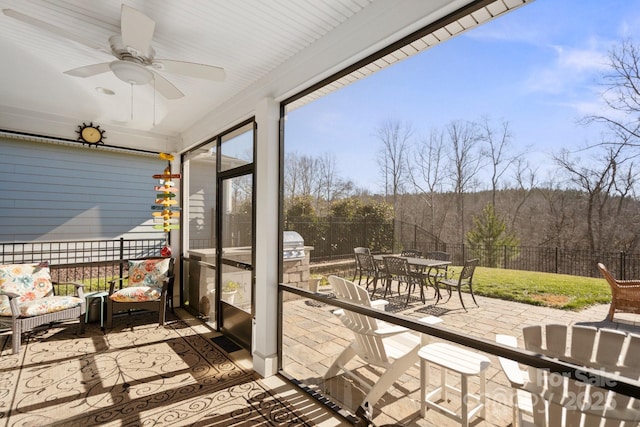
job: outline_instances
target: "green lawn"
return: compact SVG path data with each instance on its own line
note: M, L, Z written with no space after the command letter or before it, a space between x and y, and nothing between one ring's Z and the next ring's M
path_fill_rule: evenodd
M531 304L571 310L580 310L595 304L608 304L611 300L611 291L606 281L602 278L594 278L547 273L491 268L477 267L474 276L474 294ZM461 271L461 266L452 266L453 270L457 273Z

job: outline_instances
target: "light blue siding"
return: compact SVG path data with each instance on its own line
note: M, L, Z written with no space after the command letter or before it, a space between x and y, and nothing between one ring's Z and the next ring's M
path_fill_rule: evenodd
M17 242L69 240L162 238L164 234L152 228L151 206L155 200L153 186L159 183L151 175L161 173L166 165L166 161L147 155L110 151L105 149L0 138L0 242Z

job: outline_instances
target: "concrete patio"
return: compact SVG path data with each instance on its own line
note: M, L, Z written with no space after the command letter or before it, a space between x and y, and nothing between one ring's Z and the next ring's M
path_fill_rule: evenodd
M455 295L447 302L434 305L435 299L427 300L424 305L417 297L404 309L404 297L386 298L391 301L387 310L417 319L430 315L439 316L443 321L439 326L476 337L494 341L496 334L508 334L518 337L519 347L523 349L522 328L526 326L556 323L569 325L580 324L640 333L640 316L628 314L617 314L614 322L605 321L609 305L599 305L577 312L541 307L477 296L479 307L475 307L469 295L462 294L469 312L464 311ZM355 383L341 375L325 382L322 378L327 369L337 356L353 340L353 334L330 313L332 306L301 298L284 303L283 347L284 359L283 365L286 372L350 411L354 410L363 395ZM420 373L418 363L406 372L374 407L373 420L376 426L439 426L460 425L451 419L433 410L428 410L426 418L420 417L419 409ZM474 426L510 426L512 421L511 391L507 380L500 367L497 357L487 354L492 363L487 372L487 415L485 420L475 418L470 424ZM369 367L356 357L360 365L353 368L358 375L373 382L380 373L380 369ZM455 410L459 397L454 394L446 405ZM439 381L439 375L435 375L431 374L431 387L435 388ZM472 378L470 390L477 390L478 378ZM431 342L440 341L432 337ZM450 374L449 381L455 378Z

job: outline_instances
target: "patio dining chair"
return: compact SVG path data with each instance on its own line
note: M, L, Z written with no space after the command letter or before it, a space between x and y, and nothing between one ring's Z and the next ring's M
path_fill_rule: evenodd
M358 279L358 285L362 285L362 278L366 276L365 282L365 286L367 290L372 283L373 285L372 294L375 294L378 281L384 279L385 276L384 269L380 267L371 254L363 253L355 253L357 261L360 266L360 271Z
M435 287L440 279L448 279L448 265L444 265L446 266L431 268L426 272L428 279ZM437 260L442 261L450 261L451 257L450 253L442 251L433 251L425 253L425 258ZM437 288L436 293L437 295Z
M355 260L355 264L354 281L356 277L362 277L362 273L360 264L358 259L357 254L371 254L370 249L366 247L356 247L353 249L354 253Z
M425 257L429 259L432 259L444 261L450 261L451 257L451 256L448 252L440 251L429 251L431 252L427 252Z
M423 256L421 251L417 249L404 249L406 250L402 250L400 256L405 257L411 257L420 258Z
M467 311L462 298L461 290L463 286L468 286L473 302L478 306L477 302L473 293L472 281L475 269L479 263L479 259L472 259L465 262L462 270L459 275L458 279L441 279L437 281L438 285L442 284L446 286L449 296L449 297L445 303L448 302L452 294L452 288L457 288L458 293L463 309Z
M405 306L409 303L412 292L417 285L420 289L420 296L423 303L425 303L424 286L425 286L424 277L421 271L412 270L409 265L407 259L401 257L389 256L384 256L383 259L385 267L386 281L385 294L384 292L383 298L385 298L388 292L392 294L391 286L393 281L397 282L398 295L400 295L400 288L403 283L406 285L407 298Z

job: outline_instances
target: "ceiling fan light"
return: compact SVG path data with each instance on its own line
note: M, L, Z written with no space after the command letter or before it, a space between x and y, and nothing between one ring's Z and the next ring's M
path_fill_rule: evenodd
M143 66L135 63L120 60L111 62L109 66L113 73L121 80L127 83L132 84L140 85L149 83L153 77L152 73Z

